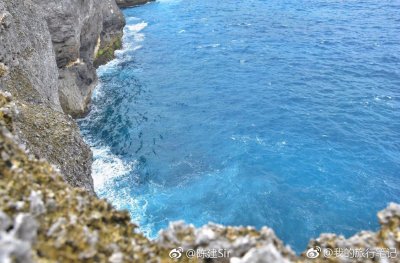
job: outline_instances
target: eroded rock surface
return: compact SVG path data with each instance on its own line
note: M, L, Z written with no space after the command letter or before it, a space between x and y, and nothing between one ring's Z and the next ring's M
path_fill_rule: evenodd
M321 253L316 259L308 260L308 262L339 262L343 263L362 262L370 263L377 262L400 262L400 204L391 203L387 208L378 213L378 217L381 228L378 232L366 231L362 231L347 239L342 236L334 234L321 234L319 238L310 241L308 248L321 248ZM304 252L302 256L306 257L306 252Z
M103 2L102 6L103 22L103 29L97 43L94 53L95 55L94 66L97 67L106 63L114 58L114 51L122 47L122 42L123 28L125 25L125 19L122 13L116 4L115 0L107 0Z
M277 238L273 230L265 226L259 231L251 227L233 227L214 224L209 224L197 229L193 226L184 224L184 222L173 222L167 229L160 231L159 237L156 242L160 247L173 248L182 247L184 252L192 249L198 252L206 254L210 252L211 259L203 259L207 262L231 262L235 263L248 262L279 262L286 263L290 262L296 258L294 252Z
M57 65L59 70L59 98L64 112L72 116L77 117L84 115L88 110L88 106L90 102L91 94L97 83L97 78L95 64L97 66L106 62L113 58L114 50L120 48L122 33L122 29L125 24L124 16L116 5L114 0L107 0L103 1L97 0L67 0L63 1L53 0L32 0L43 9L50 33L56 58Z
M94 194L91 172L92 154L89 147L83 141L78 127L72 118L63 113L59 100L59 76L50 33L49 33L43 10L29 0L0 0L0 89L11 92L14 96L15 110L14 115L13 130L19 141L37 158L45 158L60 169L65 178L71 185L84 188Z
M30 103L16 102L16 110L14 114L14 121L15 133L19 139L34 156L45 159L59 168L64 178L71 186L78 187L82 187L94 195L93 180L91 176L92 154L90 147L84 142L80 134L79 128L74 120L70 117L61 112L53 110L43 105L39 105Z
M73 188L64 182L58 171L44 160L40 161L27 154L16 141L10 130L13 126L12 109L16 106L10 101L10 96L0 93L0 262L19 262L23 263L32 262L156 262L163 251L159 249L147 239L135 232L136 227L131 221L127 212L117 212L109 203L98 199L81 189Z
M56 110L61 111L58 93L58 72L49 31L48 32L46 22L43 18L43 14L42 10L29 0L24 1L6 0L0 0L0 87L11 92L19 99L38 104L46 104Z

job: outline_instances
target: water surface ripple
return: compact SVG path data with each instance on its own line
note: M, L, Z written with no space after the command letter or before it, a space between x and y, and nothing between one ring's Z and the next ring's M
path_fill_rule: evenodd
M209 221L232 225L270 226L287 243L298 251L304 249L309 239L323 232L333 232L348 236L362 229L374 230L378 227L376 212L392 201L400 202L400 1L268 0L224 1L204 0L158 1L124 11L127 20L123 50L117 52L117 59L98 70L101 82L93 97L92 113L79 123L83 134L94 150L93 174L97 193L122 209L127 209L146 234L153 237L172 220L182 219L199 226Z

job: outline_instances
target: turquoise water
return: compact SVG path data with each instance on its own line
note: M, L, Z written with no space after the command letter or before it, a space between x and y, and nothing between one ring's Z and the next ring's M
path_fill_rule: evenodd
M322 232L333 232L349 236L362 229L378 229L376 212L392 201L400 201L400 1L260 0L236 1L192 0L155 2L141 7L123 10L127 21L123 49L116 53L117 59L98 70L101 82L93 97L92 113L80 123L82 132L94 151L93 175L98 196L107 198L118 208L127 209L149 237L156 237L158 230L167 226L169 221L181 219L199 226L211 221L231 225L271 226L277 235L297 251L303 250L310 238L316 237Z

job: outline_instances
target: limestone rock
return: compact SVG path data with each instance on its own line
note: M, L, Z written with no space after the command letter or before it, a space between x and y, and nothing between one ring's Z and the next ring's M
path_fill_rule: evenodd
M92 153L81 137L78 127L72 118L62 112L68 103L74 103L73 107L81 114L86 111L97 76L93 64L95 46L103 26L103 9L116 7L98 3L86 1L81 5L81 1L27 1L0 0L0 89L10 91L13 95L16 103L13 125L13 131L20 143L24 144L31 154L38 158L45 158L60 169L68 183L74 186L83 187L94 195L91 173ZM47 21L51 23L53 31L49 31ZM69 60L73 60L78 59L75 63L67 65ZM109 32L115 32L120 27L115 27Z
M18 137L20 142L26 143L27 149L37 158L44 158L57 167L62 173L64 178L71 186L84 188L94 196L93 180L91 176L92 153L89 147L83 140L80 134L79 128L73 119L61 112L53 110L43 105L21 103L17 101L15 104L16 112L13 116L14 118L15 133Z
M28 263L33 262L33 256L32 245L36 238L38 228L38 224L34 218L31 215L22 213L17 214L12 222L4 212L0 210L0 225L5 225L4 221L7 221L8 227L6 228L0 228L0 262L7 262ZM12 261L13 258L16 261Z
M184 252L191 249L210 252L216 249L221 256L216 258L214 254L204 258L204 262L229 262L229 258L233 262L277 262L288 263L295 259L295 255L293 251L282 243L275 235L272 229L265 227L260 231L250 227L233 227L214 224L209 224L197 229L194 226L185 224L181 221L171 223L167 229L160 231L157 243L160 247L171 249L178 247L182 247ZM276 261L268 261L268 259L276 259Z
M0 89L9 91L16 97L22 100L39 104L46 104L56 110L61 111L58 93L58 72L50 36L42 10L29 0L24 1L2 0L0 2Z
M111 46L113 48L116 41L120 41L122 34L122 29L125 24L124 17L116 5L114 0L107 0L103 1L97 0L67 0L63 1L53 0L32 0L44 10L45 18L47 22L54 48L60 78L59 83L60 102L64 112L74 117L82 116L87 113L92 92L97 83L96 69L94 63L99 49ZM95 63L99 65L113 58L113 55ZM113 54L114 48L111 52Z
M122 13L116 4L115 0L105 0L102 5L103 23L103 29L100 36L97 40L97 45L94 52L95 59L94 62L94 66L97 67L106 63L114 58L114 51L122 47L122 42L123 28L125 25L125 19Z
M309 241L308 249L317 247L321 249L319 256L313 260L307 259L306 252L302 254L307 262L336 262L341 263L364 262L380 262L384 263L389 262L400 262L400 205L391 202L387 208L379 212L378 216L381 228L378 232L362 231L347 239L345 237L334 234L321 234L319 238ZM332 252L336 254L331 255L331 253L325 254L328 252ZM355 255L359 255L355 258L353 256Z
M90 195L85 191L70 186L66 184L56 169L45 161L41 161L27 155L26 151L19 146L9 129L9 117L0 113L0 262L18 262L22 263L37 262L109 262L109 258L114 262L153 262L167 252L158 248L142 235L135 232L136 226L131 222L127 212L116 211L111 205ZM0 92L0 112L12 102ZM49 206L48 202L55 203L56 209L43 209Z
M230 262L233 263L262 263L266 262L283 263L290 263L291 261L284 257L282 255L273 244L268 244L270 245L263 246L259 248L251 248L241 259L239 258L232 258Z
M43 104L38 104L16 101L11 102L11 95L4 95L3 93L0 102L5 104L0 109L0 115L3 119L9 131L13 132L17 141L30 151L36 158L46 158L63 172L64 179L73 186L83 188L94 195L93 182L91 175L92 154L89 147L85 144L80 135L79 130L74 120L59 111L54 110ZM3 160L9 157L2 156Z

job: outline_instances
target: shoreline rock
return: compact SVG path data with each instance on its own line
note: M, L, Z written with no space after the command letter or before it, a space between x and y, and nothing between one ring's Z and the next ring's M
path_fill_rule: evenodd
M94 52L94 65L96 68L114 59L114 51L122 48L122 43L123 29L125 25L125 18L114 0L107 0L103 6L102 10L103 16L103 29L101 32L100 36L97 40L96 46Z
M116 0L116 2L118 6L123 8L128 7L132 7L145 4L156 0Z

